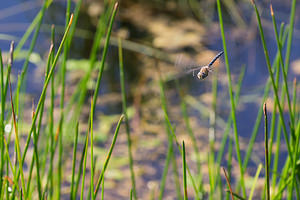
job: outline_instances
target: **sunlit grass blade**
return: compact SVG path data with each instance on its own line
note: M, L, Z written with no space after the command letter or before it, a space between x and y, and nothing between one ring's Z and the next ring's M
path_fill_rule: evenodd
M129 164L131 175L132 192L135 200L137 199L136 189L135 182L134 166L132 152L131 141L130 134L130 130L127 112L126 92L125 87L125 78L124 71L123 60L122 43L120 37L119 39L119 57L120 77L120 81L122 97L122 103L123 113L125 117L125 122L127 138L128 154L129 160Z
M232 118L233 122L233 126L235 141L235 145L236 151L239 167L241 184L242 188L243 195L244 197L246 196L246 192L244 180L244 170L242 165L242 161L240 153L239 141L237 127L236 121L235 106L233 94L233 92L231 80L231 74L229 65L227 47L226 42L224 29L222 12L221 7L220 0L217 0L217 4L219 19L220 28L221 32L223 46L225 62L228 79L228 89L230 97L231 109Z
M277 194L273 197L271 198L275 200L279 199L282 199L282 196L284 191L288 186L290 183L291 185L292 179L296 178L294 177L290 177L292 176L288 177L288 179L283 181L283 183L281 184L279 189L278 190Z
M104 174L108 165L109 161L111 157L111 155L115 145L119 131L120 126L122 121L123 121L124 115L122 114L118 122L114 135L111 146L110 147L109 151L106 158L105 162L101 171L101 173L97 182L97 184L95 188L94 194L95 198L96 198L98 191L102 181L103 181L104 177Z
M263 165L261 164L260 163L257 169L253 183L251 189L248 200L252 200L252 198L254 194L255 186L257 185L257 181L261 170Z

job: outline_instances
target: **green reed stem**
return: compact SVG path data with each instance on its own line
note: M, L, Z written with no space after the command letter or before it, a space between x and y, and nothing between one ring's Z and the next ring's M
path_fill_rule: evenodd
M288 73L290 59L291 49L292 41L293 37L294 25L296 9L296 0L292 0L291 10L290 14L289 31L287 42L286 50L285 61L285 65L284 63L286 73Z
M270 200L270 186L269 182L270 178L269 169L269 156L268 139L268 125L267 110L266 103L264 103L264 108L263 106L264 113L264 117L265 127L264 131L265 135L265 168L266 174L265 178L266 180L267 200Z
M296 123L297 119L296 115L297 111L297 103L296 105L297 99L297 92L296 94L297 88L297 80L298 79L294 78L293 83L293 110L294 122L295 120L294 124Z
M93 98L95 102L97 102L98 92L99 92L100 84L102 77L102 75L106 58L110 39L111 32L114 20L116 14L117 12L118 4L117 2L114 6L113 13L112 11L111 19L109 24L104 47L102 54L102 58L100 64L96 86ZM84 84L81 89L81 94L85 95L81 97L79 97L79 101L78 110L76 110L74 115L76 116L78 114L79 116L80 108L85 98L86 88L86 84L89 78L89 75L87 74L84 79L83 84ZM79 168L79 172L77 178L75 190L75 193L77 193L78 188L81 175L81 171L84 157L85 147L82 152ZM95 62L96 56L95 59L90 58L91 62L90 69L91 72ZM99 46L95 47L95 51L99 48L97 47ZM94 44L99 44L95 41L94 40ZM95 106L91 109L95 110ZM90 120L89 118L89 122L90 124ZM101 36L96 36L99 37Z
M79 124L77 121L75 134L74 141L73 151L72 168L72 175L70 189L71 187L70 192L70 199L72 200L76 199L76 194L74 192L74 180L75 176L76 160L77 147L78 141L79 128Z
M58 58L63 46L66 39L66 37L69 31L69 29L72 23L72 15L70 21L70 22L66 30L59 47L56 55L53 61L52 65L46 80L45 81L41 95L35 112L36 113L34 117L33 118L32 123L26 143L23 154L21 166L22 166L25 160L26 155L29 145L31 138L32 131L38 115L36 114L40 111L44 97L45 96L47 87L50 80L54 72L55 67L58 60ZM20 174L20 170L18 170L17 176L18 178ZM13 189L13 194L15 190L15 189ZM13 187L15 188L15 186Z
M290 15L289 28L288 40L286 49L285 62L285 71L288 73L290 58L291 48L293 35L294 27L295 16L296 4L296 0L293 0L292 2ZM284 88L282 88L281 91L282 105L284 105ZM284 181L280 181L279 185L280 187L283 182ZM281 125L279 122L278 129L279 127L278 131L279 133L280 125ZM286 175L288 174L286 173L285 173ZM281 180L283 180L282 178Z
M93 138L94 138L93 133L93 122L94 114L93 110L91 110L90 116L91 120L90 127L91 136L90 134L91 139L90 152L91 156L90 154L90 160L91 164L90 169L91 173L90 180L90 189L91 199L94 200L95 198L93 190L94 192L94 155L93 150L94 146L92 145L94 145ZM93 102L92 105L95 103L96 105L96 102Z
M186 163L185 148L185 144L183 140L182 145L182 155L183 171L183 182L184 196L184 200L187 200L188 199L187 188L187 184L186 169Z
M55 152L54 130L53 128L54 124L54 114L53 116L54 108L55 90L54 80L54 76L52 76L51 79L51 91L50 110L50 114L49 119L50 123L49 127L50 143L50 166L49 172L50 182L50 186L49 197L52 198L53 194L53 177L52 172L53 174L54 159L53 159ZM53 64L54 58L54 49L55 31L55 27L56 26L52 25L51 30L51 44L53 47L53 49L50 55L51 55L51 64ZM46 74L49 74L49 68L48 73Z
M110 13L112 13L111 15L110 22L108 26L108 29L106 39L107 41L110 37L110 31L109 31L112 27L113 21L115 21L111 19L115 18L113 16L115 11L110 12L112 7L113 3L111 3L108 10L105 14L100 17L97 26L97 28L93 43L93 44L90 55L90 64L88 72L85 75L78 85L74 93L71 98L70 102L66 110L69 111L74 104L75 100L78 99L78 105L75 110L74 113L73 121L78 120L81 110L83 104L86 98L87 88L87 84L90 78L90 77L95 65L97 57L97 52L98 52L101 41L102 38L105 33L107 22L109 19ZM103 67L100 63L100 72L102 67L103 68L105 60L104 51L108 50L104 50L102 54L102 56L101 63L103 62ZM104 45L104 49L107 48ZM83 153L81 158L83 158Z
M104 189L105 181L103 178L103 181L101 191L101 200L104 200ZM131 194L130 199L132 199L132 190L131 192L130 196Z
M39 160L38 151L38 136L36 131L36 127L34 125L33 134L34 151L34 157L36 157L31 159L35 159L36 167L36 174L37 172L36 176L38 189L38 195L40 200L42 197L42 190L40 174ZM34 116L34 113L33 114Z
M163 199L164 192L166 181L167 176L170 162L171 160L171 156L173 153L173 145L172 141L168 140L168 149L165 162L163 171L161 180L160 185L160 190L158 199L161 200Z
M115 145L119 131L120 126L122 121L123 121L124 115L122 114L118 122L114 135L111 146L110 147L108 154L100 174L97 184L95 188L94 194L95 198L96 198L98 191L102 181L103 181L104 177L104 174L108 165L109 161L111 157L111 155Z
M223 135L220 148L218 153L216 161L217 163L217 171L220 171L220 167L224 152L225 151L226 143L228 137L231 129L232 119L232 115L230 114L228 119L226 125ZM241 88L245 73L245 67L244 65L241 69L241 73L240 71L238 82L236 83L235 100L235 105L238 105L240 94ZM217 176L216 180L220 179L220 173L218 173ZM215 186L214 187L215 189Z
M231 107L232 113L231 111L232 116L234 133L235 139L235 144L237 156L239 167L240 173L240 177L242 188L243 196L246 197L246 192L244 180L244 170L242 166L242 161L240 151L238 134L236 121L235 106L234 100L231 80L231 76L228 58L227 48L224 30L223 20L221 7L220 0L217 0L217 4L219 19L220 28L221 32L223 45L224 53L226 68L228 79L228 88L230 97Z
M257 181L259 177L259 175L263 165L261 164L260 163L257 169L253 183L251 189L248 200L252 200L252 198L254 194L255 186L257 185Z
M0 66L1 74L0 76L1 80L0 85L1 83L1 106L0 125L0 153L2 156L1 155L0 172L0 194L5 194L4 193L3 182L4 167L5 161L4 151L5 149L4 140L4 112L5 108L4 89L4 78L3 65L2 54L0 49ZM3 197L2 195L0 196ZM3 187L3 191L2 189Z
M12 111L13 121L15 136L15 144L17 153L17 157L19 164L19 170L21 174L21 180L22 186L21 191L23 187L23 189L25 192L25 196L27 195L26 193L25 186L25 182L22 164L22 157L20 148L20 144L18 132L16 117L14 107L12 93L12 89L10 79L9 80L10 95ZM13 48L12 49L11 47L10 55L11 53L11 59L12 57L13 53ZM10 64L8 65L12 65L12 59L11 60L10 58ZM13 47L13 43L12 41L12 48ZM18 178L17 179L18 181Z
M66 64L69 52L70 43L68 42L70 37L70 34L66 39L66 41L63 52L63 56L61 68L61 86L60 105L60 124L59 143L58 165L58 176L57 195L58 195L57 199L60 199L61 195L62 174L63 166L62 160L63 152L63 145L64 125L64 109L65 89L65 84L66 68ZM70 13L71 1L69 0L67 1L66 12L66 16L65 29L66 29L69 23L70 17Z
M296 137L294 155L294 162L292 164L292 177L294 177L290 186L291 187L290 190L289 197L292 198L293 198L293 192L294 186L295 184L296 193L298 196L297 200L299 197L299 187L297 187L297 182L295 182L295 180L298 173L299 176L299 168L297 173L296 170L297 162L299 161L300 153L300 152L298 152L300 140L300 122L299 120L298 125L296 131Z
M179 174L177 170L178 168L176 161L176 156L174 151L172 151L171 158L172 166L173 170L172 170L176 193L177 195L177 199L181 200L182 198L180 182L179 178ZM170 138L168 139L172 141L172 137L170 133L168 133L169 137ZM171 130L167 130L168 132ZM172 144L173 146L173 143Z
M36 152L34 151L34 153L36 153L38 152L38 140L40 135L40 131L42 122L42 120L44 109L45 95L42 101L42 105L40 110L38 122L37 130L36 132L36 128L34 125L34 133L33 131L34 137L33 135L34 143L34 148L36 143ZM30 198L30 194L29 196L30 190L31 180L34 164L35 162L36 164L36 169L38 166L39 170L37 173L37 174L40 178L40 174L42 174L40 165L41 164L36 162L38 157L40 157L35 155L35 156L32 157L32 159L30 167L29 177L27 187L27 195L29 195L25 198ZM53 52L53 47L51 44L47 61L47 63L45 77L46 79L47 75L47 74L51 65L51 61ZM42 197L42 191L40 186L39 196L40 200ZM40 181L38 183L37 181L38 188L40 184L41 186L41 181ZM33 114L36 114L33 109ZM40 162L40 160L37 161ZM45 154L47 155L46 152ZM41 177L40 179L42 179ZM33 119L33 116L32 117Z
M82 173L82 180L81 187L80 200L83 200L84 191L85 183L85 176L86 170L87 156L88 158L87 153L88 153L89 137L90 131L89 127L86 135L85 151L84 156L84 157ZM91 101L91 109L90 111L92 115L93 112L93 105L94 101L92 99ZM91 116L91 123L89 124L93 124L93 119Z
M210 193L210 199L214 198L213 197L215 187L213 186L217 185L217 180L215 174L215 162L214 164L215 158L215 144L216 124L216 118L217 112L216 114L217 108L217 97L218 77L218 70L217 68L214 74L213 73L212 82L212 97L213 97L211 105L212 108L210 112L209 121L209 131L208 135L209 139L209 144L210 150L208 156L209 176L209 180L211 188Z
M285 90L287 98L289 112L290 122L291 120L291 125L293 128L294 130L294 118L291 106L291 102L289 92L287 80L287 75L285 71L283 60L282 52L282 48L278 34L277 28L276 21L273 10L272 6L270 3L270 7L272 19L275 35L277 44L278 52L279 52L280 64L283 76Z
M257 134L258 134L259 125L260 125L263 112L263 103L267 100L270 89L271 84L271 80L270 77L269 77L266 83L266 85L263 96L261 105L258 111L258 112L253 130L252 129L251 137L246 153L243 164L243 168L246 169L251 156L251 155ZM277 52L276 56L273 63L273 69L278 68L279 58L279 52ZM288 31L288 29L285 29L281 40L282 44L284 44L286 40ZM281 27L281 34L283 31L283 24ZM272 124L271 126L271 135L272 133ZM276 83L277 83L278 86L278 80ZM278 70L278 74L279 76L279 72Z
M233 144L233 139L230 135L229 139L228 148L228 152L227 167L228 175L228 179L231 180L231 174L232 164L232 160ZM226 199L229 199L229 195L227 192ZM219 178L220 177L220 173L218 173ZM218 165L218 170L219 172L219 168L220 168ZM222 191L222 190L223 189L219 190ZM221 192L220 192L221 194L223 193ZM221 182L221 179L220 180Z
M273 108L271 123L270 127L270 141L269 146L272 147L275 133L275 127L277 115L277 105L278 104L274 103ZM279 53L277 49L277 54L275 60L274 64L273 62L274 67L277 67L274 69L274 73L276 70L276 80L275 80L277 89L279 86L279 77L280 73L279 64ZM283 35L284 24L282 22L280 30L280 39L281 43L284 43L288 32L287 31L288 29L286 28ZM278 156L279 150L278 148L275 152L273 166L273 171L276 166L276 170L277 172L278 160ZM277 173L273 173L272 176L272 190L276 191L275 190L276 179ZM280 139L280 132L277 132L276 145L279 149ZM272 152L270 149L269 154L269 163L271 163ZM273 99L275 99L275 97L273 94ZM283 42L283 38L284 36L284 40ZM280 123L281 122L277 123L280 124Z
M280 103L278 95L278 90L276 87L273 74L271 67L270 61L267 49L263 31L259 14L254 0L252 0L252 3L256 13L259 29L262 43L264 51L265 57L267 63L267 67L269 71L269 73L271 80L273 88L275 95L276 98L275 99L278 105L279 115L280 113L280 119L283 127L284 135L285 138L288 151L290 157L293 159L292 155L292 151L290 145L288 137L287 130L284 120L283 113Z
M122 105L123 113L125 117L125 122L127 138L128 154L129 160L129 164L131 175L132 192L133 194L134 199L137 200L136 187L134 169L134 165L133 161L132 148L130 134L129 119L128 121L127 106L126 96L125 83L125 78L124 71L123 60L122 43L120 37L118 41L119 43L119 57L120 77L120 81L122 97Z

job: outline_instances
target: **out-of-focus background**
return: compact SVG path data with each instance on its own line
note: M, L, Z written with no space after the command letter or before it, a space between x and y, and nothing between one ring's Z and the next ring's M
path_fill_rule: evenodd
M137 194L140 199L148 199L152 196L157 196L167 153L168 144L164 121L164 114L161 108L157 71L159 69L165 84L167 103L171 122L176 126L176 134L179 140L185 140L187 144L187 159L193 170L197 159L182 116L180 104L180 96L176 86L177 80L185 96L191 127L195 134L201 162L206 162L210 136L215 140L214 148L217 153L231 108L228 90L228 82L223 55L213 66L213 70L205 80L199 80L192 73L186 74L183 66L177 63L195 63L206 66L216 54L223 50L216 1L206 0L121 0L114 25L96 109L94 125L95 151L99 164L103 161L107 149L110 143L114 128L122 110L120 90L118 47L118 37L122 38L126 87L134 163L137 186ZM225 33L228 50L228 55L233 84L237 83L241 71L245 66L245 74L242 84L240 98L236 113L241 152L244 156L262 99L263 92L269 75L259 34L255 14L250 0L222 0L221 7L223 12ZM88 62L99 17L104 14L107 8L107 1L91 0L83 0L77 25L67 64L66 91L66 103L71 98L76 86L87 70ZM58 45L63 33L65 24L66 0L54 0L46 12L36 46L30 60L28 77L26 81L26 93L24 97L31 105L31 98L36 104L42 89L46 60L50 44L50 28L53 23L56 28L56 40ZM10 41L18 42L40 9L43 1L31 0L12 0L0 2L0 48L4 54L4 61L6 64ZM125 128L121 126L121 131L105 181L105 199L128 199L130 188L130 174L128 164ZM265 33L266 42L272 61L275 57L277 49L268 0L257 1ZM300 78L300 12L296 12L294 35L292 44L290 68L288 72L288 81L292 82L294 78ZM258 163L264 160L263 137L263 124L261 122L249 167L245 173L253 176ZM272 0L272 3L279 29L282 22L289 23L291 1ZM81 148L87 127L90 100L87 98L80 117L81 127ZM175 199L176 194L172 175L167 180L165 199ZM65 152L63 165L68 166L71 162L72 133L66 133L65 144L70 146L70 152ZM14 64L12 69L14 85L24 60L19 55ZM217 80L217 106L212 105L213 94L212 92L213 80ZM208 182L208 165L203 165L201 170L204 178L204 189ZM97 74L96 70L89 84L90 97L92 96ZM234 151L232 175L238 175L238 167ZM182 169L180 152L176 149L178 168ZM274 100L270 98L267 102L271 111ZM212 113L216 108L216 122L212 122ZM67 178L71 172L67 166L64 174ZM25 107L23 113L30 113L31 106ZM23 50L29 49L30 42L26 42ZM287 152L284 148L280 156L286 156ZM69 182L65 181L62 187L68 188ZM76 1L72 1L71 10L74 9ZM101 51L97 55L97 60L101 60ZM96 165L96 169L101 169L102 164ZM296 4L296 10L300 10L300 4ZM72 118L72 111L66 118ZM56 114L58 120L58 100Z

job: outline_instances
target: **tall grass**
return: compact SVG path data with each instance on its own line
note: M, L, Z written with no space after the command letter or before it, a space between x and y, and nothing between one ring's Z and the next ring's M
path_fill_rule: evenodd
M99 163L94 149L96 145L94 128L96 109L106 59L108 55L112 32L119 5L113 1L105 1L105 11L99 19L90 55L88 70L77 86L70 100L66 102L65 94L66 89L67 65L71 48L82 1L78 1L72 15L71 0L67 1L64 34L58 47L55 47L55 27L51 27L51 42L46 63L44 83L37 105L32 107L32 121L29 126L26 141L19 135L23 123L24 101L22 97L26 94L26 78L31 78L28 72L29 59L36 46L44 16L52 0L45 0L41 9L14 50L14 42L12 42L7 67L3 64L1 50L0 55L1 114L0 119L0 199L64 199L63 188L67 186L68 199L97 199L98 193L101 189L101 199L104 199L104 182L118 137L123 120L125 125L129 169L131 184L128 188L128 198L135 199L144 196L137 191L141 186L137 184L140 175L135 171L135 166L129 113L125 83L126 72L121 38L118 43L118 57L120 73L120 83L122 102L122 113L116 125L112 141L100 171L95 165ZM298 87L296 79L291 83L288 73L296 9L296 0L292 1L289 26L282 25L278 34L275 10L270 5L270 10L277 47L277 52L272 65L260 14L255 1L251 0L256 18L266 62L266 67L269 73L261 103L244 157L241 151L240 133L238 127L237 109L246 67L242 67L237 82L232 81L231 67L229 63L230 51L228 52L222 6L222 1L216 0L217 9L225 61L229 98L225 100L230 103L231 111L226 123L218 125L218 94L218 77L216 72L212 79L212 97L211 107L206 109L198 108L209 117L210 128L207 134L209 150L206 154L200 151L197 130L193 130L189 113L190 100L178 81L172 82L180 98L181 118L187 130L180 134L176 129L176 124L172 122L171 107L166 90L166 82L158 66L159 61L155 59L155 67L158 73L155 87L159 87L160 105L157 109L162 111L167 141L164 164L161 173L159 189L153 191L152 198L164 199L168 194L165 189L172 187L177 199L254 199L260 196L264 199L300 199L299 179L300 133ZM253 154L253 149L260 125L264 122L265 173L261 174L262 163L258 164L254 178L247 174L248 164ZM84 103L88 97L88 83L92 76L100 49L101 53L100 65L97 72L97 78L90 104L87 130L80 130L79 120ZM24 62L21 74L18 78L14 92L11 83L11 70L14 63L13 56L18 57L25 43L29 38L33 33ZM68 170L64 161L70 146L65 143L67 136L72 136L72 161ZM275 101L269 121L266 100L273 97ZM59 121L55 121L54 116L55 100L59 97ZM284 136L287 157L281 157L281 134ZM216 149L215 134L223 133L219 149ZM263 189L258 190L259 176L266 180ZM188 140L178 141L185 132L188 134ZM13 126L8 135L4 130L7 125ZM233 150L236 152L237 166L233 161ZM190 159L192 152L195 156L194 164ZM232 1L226 1L224 5L228 8ZM31 148L34 152L30 158L29 154ZM101 46L101 39L104 39L103 50ZM285 164L281 170L279 163ZM24 164L29 158L28 167ZM229 189L226 190L225 178ZM71 119L66 118L71 113ZM178 157L182 158L180 165ZM207 155L204 160L202 155ZM283 109L287 104L287 110ZM178 170L182 166L182 171Z

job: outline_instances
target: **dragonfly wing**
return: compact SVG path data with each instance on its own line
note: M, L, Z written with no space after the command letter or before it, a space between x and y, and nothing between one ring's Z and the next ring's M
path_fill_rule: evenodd
M196 63L194 62L190 59L182 55L179 55L176 60L175 62L175 66L179 72L179 73L183 73L185 74L195 72L195 71L200 69L203 66L200 66Z

